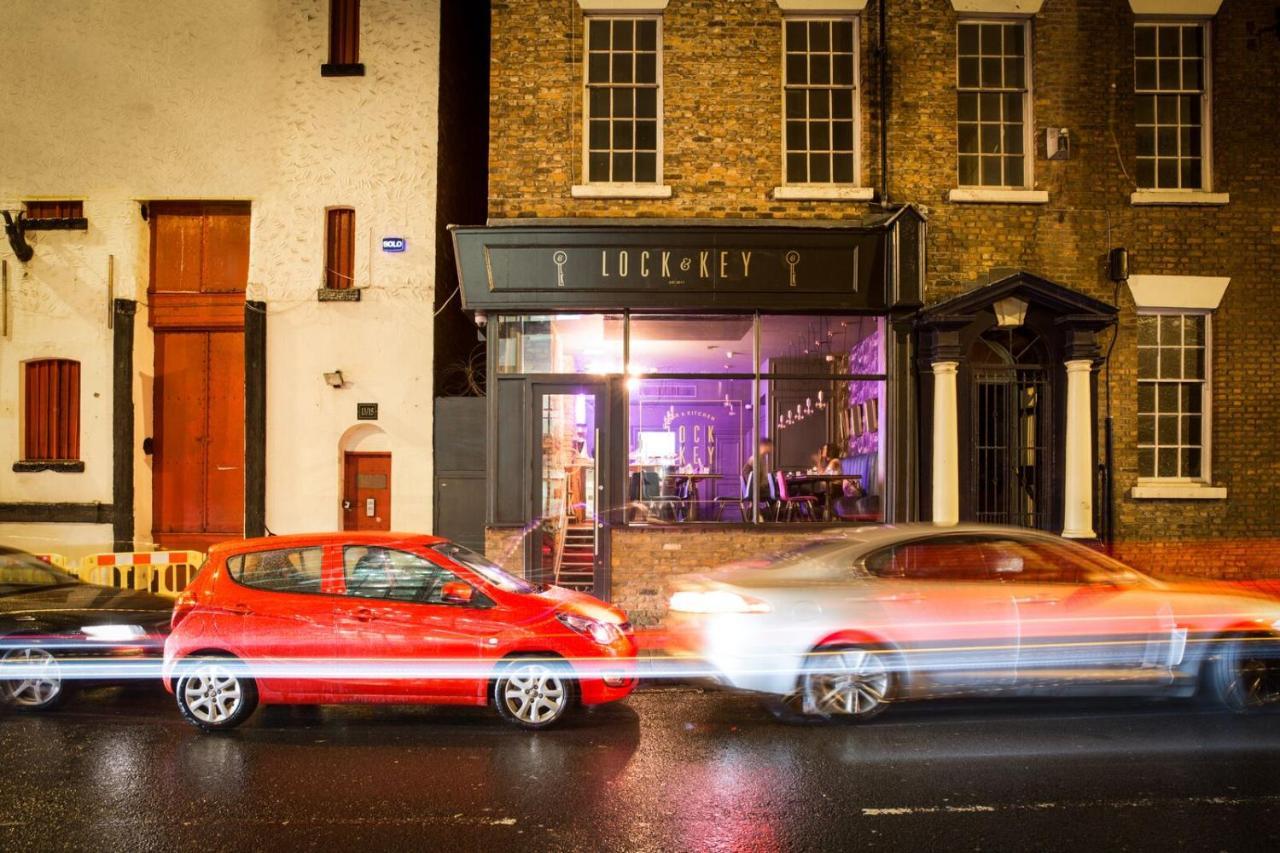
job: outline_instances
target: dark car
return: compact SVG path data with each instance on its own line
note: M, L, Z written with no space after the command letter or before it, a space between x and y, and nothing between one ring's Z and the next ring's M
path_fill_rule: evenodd
M75 687L123 682L139 678L154 678L158 672L172 609L171 600L149 593L88 584L24 552L0 546L0 700L19 710L34 711L50 709L62 703Z

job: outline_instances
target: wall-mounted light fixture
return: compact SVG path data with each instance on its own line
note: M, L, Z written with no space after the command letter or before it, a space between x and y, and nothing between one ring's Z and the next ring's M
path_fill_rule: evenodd
M345 381L343 374L341 370L337 370L330 372L323 373L324 381L331 387L337 389L344 387Z
M1025 300L1014 297L1008 297L994 302L993 307L999 328L1014 328L1024 325L1028 304Z

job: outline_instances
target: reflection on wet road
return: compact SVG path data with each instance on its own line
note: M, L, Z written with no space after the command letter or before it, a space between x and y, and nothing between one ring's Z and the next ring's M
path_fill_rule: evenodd
M786 726L774 720L748 697L675 687L647 689L624 703L571 717L563 728L533 735L504 726L485 710L387 707L264 709L238 732L203 736L181 720L167 695L140 687L93 692L48 716L0 716L0 849L206 849L425 849L447 844L454 849L787 850L974 848L1038 849L1280 849L1280 716L1235 717L1182 703L942 703L900 708L865 726Z

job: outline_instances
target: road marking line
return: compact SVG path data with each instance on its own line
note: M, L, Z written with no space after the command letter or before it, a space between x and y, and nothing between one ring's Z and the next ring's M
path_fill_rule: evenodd
M861 813L867 817L943 814L988 813L1003 811L1040 811L1054 809L1095 809L1100 807L1116 809L1164 807L1179 804L1237 806L1270 804L1280 802L1280 794L1251 797L1205 796L1171 799L1149 798L1109 801L1080 801L1016 803L989 805L982 804L906 807L862 808Z

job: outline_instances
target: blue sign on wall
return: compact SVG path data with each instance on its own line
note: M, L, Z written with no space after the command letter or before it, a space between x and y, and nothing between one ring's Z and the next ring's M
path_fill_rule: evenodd
M407 242L405 238L401 237L382 237L381 242L382 250L387 253L401 253L405 251L407 247Z

